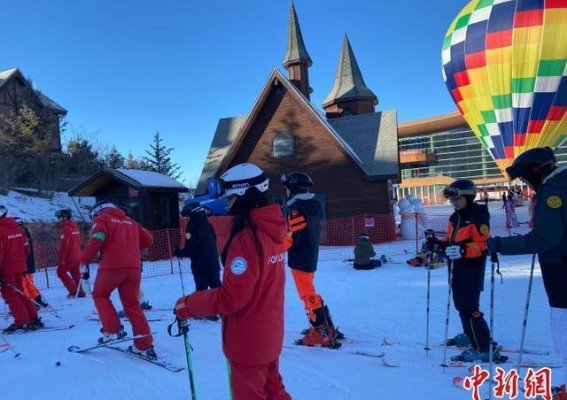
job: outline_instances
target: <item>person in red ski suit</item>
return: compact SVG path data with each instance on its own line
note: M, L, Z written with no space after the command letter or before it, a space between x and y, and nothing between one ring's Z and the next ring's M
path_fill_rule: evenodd
M98 339L99 343L104 343L121 338L127 335L122 326L117 312L110 299L111 292L117 289L125 313L132 325L134 335L144 335L144 337L134 340L134 345L129 348L132 352L151 358L157 357L153 348L153 338L151 334L149 325L138 300L141 279L140 250L147 248L154 242L152 234L132 219L126 216L125 212L107 200L96 203L91 212L93 223L89 241L81 257L81 264L88 264L92 262L96 255L100 250L101 257L93 291L93 298L97 312L101 319L103 336Z
M4 206L0 206L0 293L8 306L14 318L14 322L8 327L3 330L3 333L12 333L18 331L34 330L42 327L43 324L38 316L37 311L31 300L23 293L22 281L27 268L26 260L28 253L28 242L24 229L18 225L15 219L7 216L7 208Z
M67 298L80 297L85 297L85 293L80 286L81 286L80 258L81 254L81 238L79 229L75 222L71 220L72 215L70 209L62 209L54 213L60 223L61 231L58 262L57 271L57 275L64 285L68 292Z
M277 204L269 205L265 193L268 189L269 179L262 170L253 164L237 164L223 174L221 184L230 206L230 213L233 217L230 236L222 253L222 261L224 266L223 281L220 287L196 292L177 301L175 311L178 318L184 320L195 316L222 315L223 350L230 364L230 384L234 400L291 400L279 372L279 356L282 350L284 329L283 315L285 275L283 242L286 235L286 223Z

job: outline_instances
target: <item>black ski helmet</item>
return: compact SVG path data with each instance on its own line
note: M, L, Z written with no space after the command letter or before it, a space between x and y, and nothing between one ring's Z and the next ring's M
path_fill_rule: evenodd
M461 196L465 197L467 201L467 205L472 205L476 196L477 192L476 185L471 180L465 179L457 179L445 188L443 194L446 199L455 199Z
M360 239L358 240L369 240L370 238L369 234L367 233L361 233L358 238Z
M200 203L194 201L184 205L180 213L181 217L187 217L191 214L193 213L204 212L205 210L200 204Z
M72 215L71 210L69 209L60 209L55 213L55 217L58 218L65 217L66 219L70 219Z
M307 193L313 185L311 178L305 173L301 172L290 172L292 173L282 175L281 182L286 188L290 190L290 196L299 193Z
M435 238L436 235L434 230L432 229L426 229L424 232L424 237L428 239Z
M505 169L511 181L517 178L521 179L533 189L537 191L543 181L552 171L556 169L556 158L553 150L549 147L541 147L528 150L517 157L514 161L511 166Z
M7 215L8 211L6 207L7 206L1 205L0 206L0 219L4 218Z

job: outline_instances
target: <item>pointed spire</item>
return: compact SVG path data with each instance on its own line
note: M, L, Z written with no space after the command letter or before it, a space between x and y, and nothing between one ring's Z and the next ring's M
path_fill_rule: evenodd
M312 65L312 61L306 49L299 24L297 14L292 0L290 4L290 14L288 32L288 40L287 51L283 63L284 67L288 68L292 64L297 64L302 63L307 64L308 67Z
M346 33L343 42L343 46L335 76L333 88L323 103L324 108L330 107L339 103L357 103L358 112L350 111L353 114L365 113L374 111L374 106L378 104L377 96L366 86ZM371 110L367 111L370 106Z

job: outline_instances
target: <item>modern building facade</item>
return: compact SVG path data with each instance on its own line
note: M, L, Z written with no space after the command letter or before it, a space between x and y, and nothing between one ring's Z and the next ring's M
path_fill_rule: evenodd
M464 178L473 180L480 188L486 189L495 199L504 190L510 186L509 178L504 177L489 153L482 145L459 113L445 115L399 124L398 131L402 182L397 189L398 198L402 198L412 195L422 199L425 204L439 204L444 202L442 191L445 186L456 178ZM559 163L567 163L567 142L555 151Z

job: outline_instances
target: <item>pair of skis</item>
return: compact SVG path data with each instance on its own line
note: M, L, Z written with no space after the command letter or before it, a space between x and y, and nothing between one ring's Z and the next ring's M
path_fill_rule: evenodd
M178 366L161 358L150 358L140 354L133 352L128 349L117 345L145 337L149 335L137 335L135 336L131 336L115 340L86 347L82 347L74 345L68 347L68 352L79 353L84 353L102 348L106 348L123 353L148 362L172 372L179 372L186 368Z

